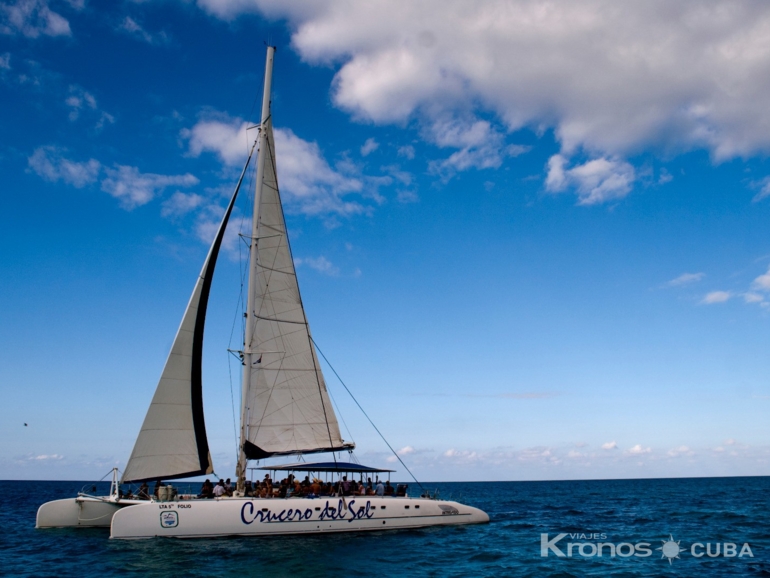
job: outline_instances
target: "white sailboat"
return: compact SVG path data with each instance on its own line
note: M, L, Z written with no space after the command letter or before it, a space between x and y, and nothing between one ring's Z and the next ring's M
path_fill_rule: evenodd
M435 525L484 523L490 520L484 511L458 503L425 497L362 495L311 496L283 498L257 498L244 493L248 461L272 457L352 450L355 445L343 440L328 394L300 295L279 192L270 107L270 96L274 48L268 46L261 120L258 135L199 276L129 461L119 482L114 471L111 494L103 497L81 495L76 498L45 503L38 510L37 526L110 526L112 538L185 537L311 533L412 528ZM234 203L255 148L259 150L251 236L246 237L250 246L249 280L244 340L240 439L236 491L231 495L208 500L175 496L168 486L150 500L125 499L119 495L119 484L184 478L214 473L204 422L201 371L203 334L209 291L221 243ZM278 471L296 471L337 476L389 472L335 460L329 463L302 463L269 467Z

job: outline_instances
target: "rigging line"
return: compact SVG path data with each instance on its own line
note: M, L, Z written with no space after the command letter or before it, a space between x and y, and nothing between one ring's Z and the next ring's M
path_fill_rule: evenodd
M234 403L234 398L232 380L231 360L228 354L228 367L230 386L231 399L231 403L233 418L234 437L235 447L235 451L236 459L238 458L239 452L237 432L236 423L236 419Z
M318 368L317 358L312 349L314 342L308 325L307 332L313 365L316 370L316 379L318 388L318 392L326 424L327 433L330 441L330 448L335 446L333 441L322 391L320 366ZM280 211L285 230L286 228L286 220L278 184L278 177L275 159L275 153L273 149L273 143L266 137L265 142L270 153L269 157L273 170L273 174L275 178L275 192L278 198L278 207ZM297 283L297 294L306 326L307 324L307 319L299 287ZM290 260L293 264L294 261L288 232L286 232L285 238ZM335 465L337 462L335 453L333 453Z
M380 436L397 459L404 467L415 482L423 490L425 489L401 458L388 442L357 400L326 357L311 336L310 338L313 342L316 348L345 389L358 407L375 430Z
M334 407L336 410L336 414L340 417L347 432L351 439L351 442L355 444L355 441L352 433L346 423L343 415L339 408L339 406L336 401L330 389L327 386L327 392L329 395Z

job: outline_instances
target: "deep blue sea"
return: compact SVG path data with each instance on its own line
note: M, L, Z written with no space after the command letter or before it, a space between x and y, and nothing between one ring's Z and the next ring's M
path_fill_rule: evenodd
M394 576L537 576L625 576L632 577L673 576L770 576L770 478L766 477L587 481L457 483L424 484L432 489L439 488L442 496L479 507L491 514L489 525L353 534L196 540L157 539L137 541L109 540L109 530L65 529L34 529L36 509L44 501L75 496L84 482L34 482L0 481L0 576L183 576L292 577L363 576L375 578ZM620 546L613 558L610 546L604 545L601 558L594 553L598 542ZM672 537L678 546L668 545L669 560L659 548ZM553 543L545 558L541 553L542 541ZM107 484L100 484L100 493L107 493Z

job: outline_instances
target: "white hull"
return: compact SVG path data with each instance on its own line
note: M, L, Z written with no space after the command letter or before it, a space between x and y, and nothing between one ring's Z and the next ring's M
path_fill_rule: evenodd
M124 501L117 502L107 497L103 498L84 496L74 498L57 500L45 503L39 507L36 519L36 528L68 527L110 527L113 515L123 507L139 503L146 505L146 501Z
M416 528L439 525L476 524L489 522L489 516L481 510L455 502L412 498L388 498L372 496L351 496L343 499L338 497L273 499L229 498L158 503L154 502L122 509L112 518L111 538L128 539L150 538L158 536L184 538L297 534L315 534L333 532L368 531Z

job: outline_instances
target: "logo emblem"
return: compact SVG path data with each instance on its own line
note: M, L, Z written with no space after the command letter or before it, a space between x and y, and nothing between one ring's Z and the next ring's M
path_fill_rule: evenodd
M167 528L172 528L178 526L178 513L175 511L166 511L160 513L160 523L162 527Z
M671 566L672 560L676 558L680 558L679 554L683 551L680 547L680 541L675 541L671 534L669 540L663 540L660 548L656 549L663 552L661 558L667 558Z

